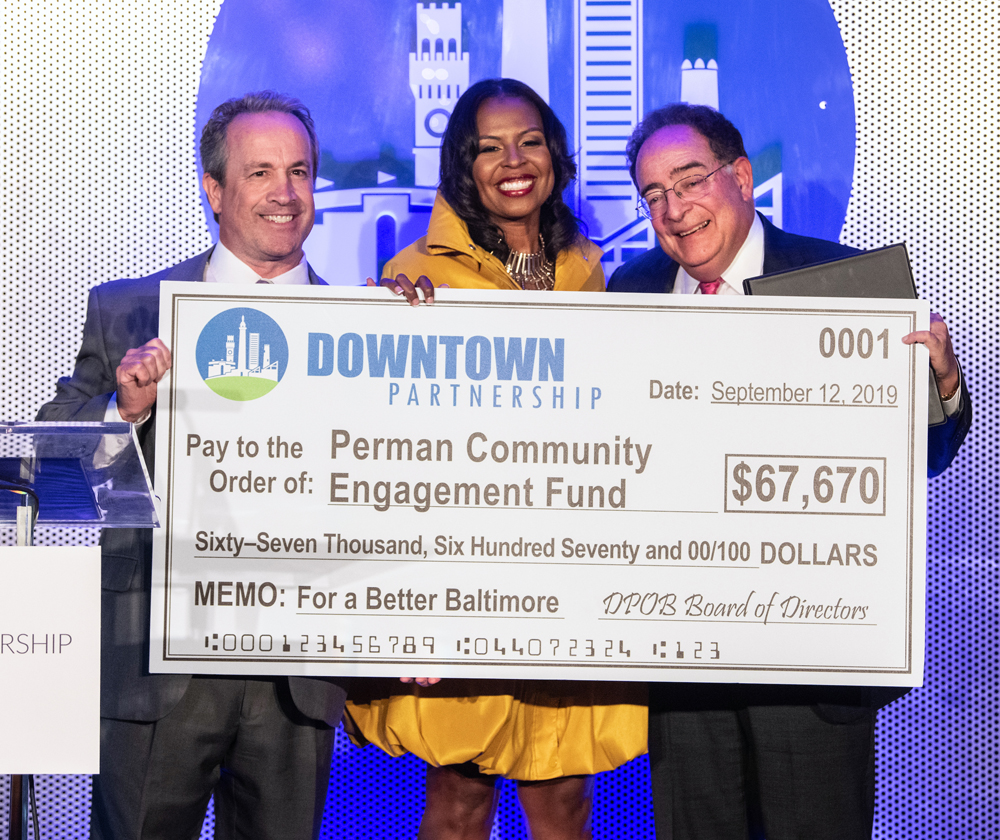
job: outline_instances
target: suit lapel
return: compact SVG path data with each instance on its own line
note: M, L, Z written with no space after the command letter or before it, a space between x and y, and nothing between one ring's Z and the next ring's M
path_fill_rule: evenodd
M177 281L200 282L204 280L207 264L214 249L214 245L204 252L175 266L167 271L165 276L157 278L161 281Z
M655 257L645 255L636 259L656 260L653 264L644 267L642 285L646 287L632 290L650 293L672 293L680 265L667 255L658 243L646 254L651 255L655 253ZM662 288L660 285L662 277Z
M789 260L789 253L787 243L782 241L784 237L783 232L764 217L760 216L763 225L764 235L764 258L762 270L762 274L768 274L785 270L794 266L795 262Z
M679 268L679 264L671 260L669 265L665 273L665 279L663 293L669 294L673 292L674 287Z
M802 244L809 241L789 234L774 225L765 217L760 216L764 230L764 260L762 274L767 274L784 271L817 261L818 257L808 250L808 246Z

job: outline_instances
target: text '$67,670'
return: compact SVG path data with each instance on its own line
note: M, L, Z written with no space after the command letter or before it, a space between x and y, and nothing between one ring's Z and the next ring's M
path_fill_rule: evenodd
M726 470L727 475L725 508L726 512L770 512L816 514L885 515L885 480L886 464L884 458L794 456L726 455Z

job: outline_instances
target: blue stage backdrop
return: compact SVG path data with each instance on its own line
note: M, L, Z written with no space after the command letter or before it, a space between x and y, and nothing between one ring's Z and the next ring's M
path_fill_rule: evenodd
M854 100L846 52L835 17L825 0L709 0L696 4L679 0L596 2L592 0L481 0L475 3L432 4L401 0L371 0L363 4L319 3L308 0L226 0L212 32L200 80L195 126L197 135L217 103L255 88L295 92L315 114L322 153L316 197L317 223L306 247L311 264L330 282L352 284L380 270L386 259L424 233L437 182L440 139L457 96L475 81L504 74L524 80L543 94L567 128L581 174L569 200L605 252L606 272L655 243L647 221L636 218L636 199L623 154L628 134L647 110L677 99L719 107L741 128L754 171L759 209L786 230L836 240L843 225L853 177L855 137ZM534 32L537 41L516 48ZM261 50L262 32L272 48ZM207 202L205 219L214 226Z
M999 837L1000 555L996 482L998 455L996 336L1000 266L1000 86L1000 11L995 0L491 0L448 4L393 0L153 0L145 3L21 1L5 9L4 159L10 195L0 267L0 420L28 420L52 394L56 377L69 374L80 339L87 290L100 281L151 273L205 250L217 232L197 187L196 138L215 104L252 89L275 88L301 97L317 117L323 157L316 189L317 223L306 249L319 274L336 283L357 284L425 230L434 193L440 138L458 94L478 79L506 74L526 81L546 97L569 130L581 172L570 200L606 253L607 271L655 244L637 214L622 151L633 124L653 107L678 98L717 106L742 128L754 167L758 208L782 227L865 249L906 241L920 292L949 322L975 405L974 427L956 463L929 488L927 655L924 685L881 712L878 733L878 799L874 837L992 840ZM413 838L423 805L423 766L413 757L392 760L372 747L357 749L339 732L322 837L346 840ZM598 840L648 840L653 837L647 762L643 758L597 779L593 833ZM48 840L81 840L89 833L89 776L39 776L42 835ZM526 837L512 786L504 782L494 838ZM94 533L40 528L41 544L92 544ZM0 777L0 827L6 830L7 780ZM221 363L226 347L213 343L207 361Z

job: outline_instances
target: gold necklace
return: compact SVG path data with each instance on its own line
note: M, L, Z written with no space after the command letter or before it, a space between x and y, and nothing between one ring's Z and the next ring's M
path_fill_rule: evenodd
M545 256L545 245L543 237L539 233L539 249L536 253L527 254L522 252L511 250L505 264L505 270L512 279L519 284L522 289L545 290L554 290L554 264Z

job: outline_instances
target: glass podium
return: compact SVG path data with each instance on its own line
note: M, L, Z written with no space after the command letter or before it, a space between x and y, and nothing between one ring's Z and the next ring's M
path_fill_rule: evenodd
M130 423L66 422L0 423L0 525L15 526L18 546L34 545L34 525L65 526L96 526L104 528L142 528L159 527L159 520L148 472L141 454L135 427ZM29 805L35 800L32 775L11 775L9 838L28 840ZM0 727L18 727L18 720L3 720Z
M36 523L45 525L119 527L158 527L159 523L147 470L141 455L134 427L128 423L102 423L80 422L51 423L34 422L30 423L0 423L0 486L9 491L0 495L0 524L12 524L17 522L17 509L24 506L18 494L32 492L38 503Z

